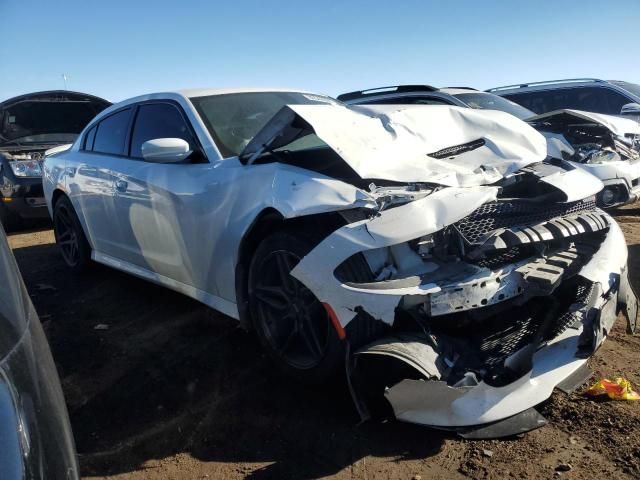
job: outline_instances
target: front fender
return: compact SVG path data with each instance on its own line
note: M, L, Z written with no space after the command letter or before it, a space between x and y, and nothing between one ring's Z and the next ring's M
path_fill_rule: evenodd
M274 175L272 189L272 206L281 213L284 218L293 218L316 214L355 208L376 208L377 204L373 196L361 189L342 181L316 173L292 167L286 167L277 170Z

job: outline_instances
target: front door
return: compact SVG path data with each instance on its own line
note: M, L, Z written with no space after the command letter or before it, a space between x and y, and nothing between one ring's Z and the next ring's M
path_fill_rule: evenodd
M217 184L210 179L216 173L211 164L198 155L201 149L188 123L178 106L169 102L142 103L138 108L131 132L130 151L129 157L114 174L115 180L115 214L121 220L120 259L154 273L190 286L211 291L212 285L205 285L204 268L199 268L207 260L203 241L212 225L207 221L207 215L215 201L209 186ZM146 161L142 158L142 143L157 138L180 138L186 141L196 154L182 163L165 164Z

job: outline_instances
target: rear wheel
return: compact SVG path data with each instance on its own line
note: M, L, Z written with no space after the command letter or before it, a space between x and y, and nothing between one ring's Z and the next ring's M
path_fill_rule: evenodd
M55 204L53 217L54 231L55 237L63 258L68 267L76 271L82 271L89 265L91 250L81 225L70 201L67 196L63 196Z
M345 344L340 339L324 307L312 292L289 273L298 263L317 243L300 233L285 230L273 234L265 239L256 250L249 269L249 301L254 329L263 346L284 373L303 381L313 383L322 383L337 374L344 367L345 355Z

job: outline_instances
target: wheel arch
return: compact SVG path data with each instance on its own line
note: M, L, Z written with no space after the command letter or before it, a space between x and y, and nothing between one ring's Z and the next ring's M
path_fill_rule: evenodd
M75 213L79 220L80 225L83 231L84 235L88 242L91 249L93 250L93 246L91 238L88 234L87 227L85 224L83 214L82 216L78 214L71 198L65 191L60 188L55 188L52 193L51 200L51 215L52 221L54 218L55 207L58 201L62 198L67 198L69 201Z
M55 188L52 193L51 206L52 210L52 212L55 207L55 206L58 201L62 196L66 196L68 197L65 192L61 189L59 188Z
M298 228L317 234L321 239L347 223L340 213L336 211L293 218L285 218L281 212L271 206L260 212L244 234L239 244L235 269L235 286L237 307L241 326L247 330L251 329L251 319L248 295L248 279L249 267L255 251L262 240L271 234L283 229Z

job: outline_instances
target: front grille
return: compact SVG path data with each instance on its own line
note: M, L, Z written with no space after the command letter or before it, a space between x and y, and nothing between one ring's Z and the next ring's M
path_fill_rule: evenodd
M484 356L485 364L488 370L501 366L508 357L530 343L535 337L542 325L548 304L543 298L536 299L535 313L517 318L514 323L506 328L502 328L498 331L486 332L484 336L480 337L479 348L480 355ZM580 319L579 313L572 311L569 307L575 304L584 305L588 303L594 289L594 284L586 281L576 281L559 292L553 297L562 298L562 305L557 308L561 313L553 319L546 332L541 332L542 340L551 341ZM524 306L526 311L531 312L531 306Z
M498 310L490 317L486 318L476 325L466 323L457 334L449 330L446 335L455 344L460 355L455 365L452 378L460 378L468 370L480 372L484 380L495 385L508 381L508 374L504 367L505 360L519 350L536 341L536 336L542 342L552 340L582 319L581 312L577 312L575 307L588 305L595 290L595 284L575 276L571 281L560 287L549 297L537 297L521 305ZM550 322L545 326L546 315L552 315Z
M524 226L545 222L557 217L570 215L588 211L594 211L597 207L594 199L588 199L563 204L557 203L551 205L523 202L510 201L489 203L482 206L465 218L454 224L455 227L460 233L467 243L474 244L481 242L486 236L497 229Z
M517 245L503 251L500 251L494 255L489 255L479 260L474 264L482 268L487 268L491 270L496 270L503 267L525 259L534 255L535 251L533 251L531 245Z

